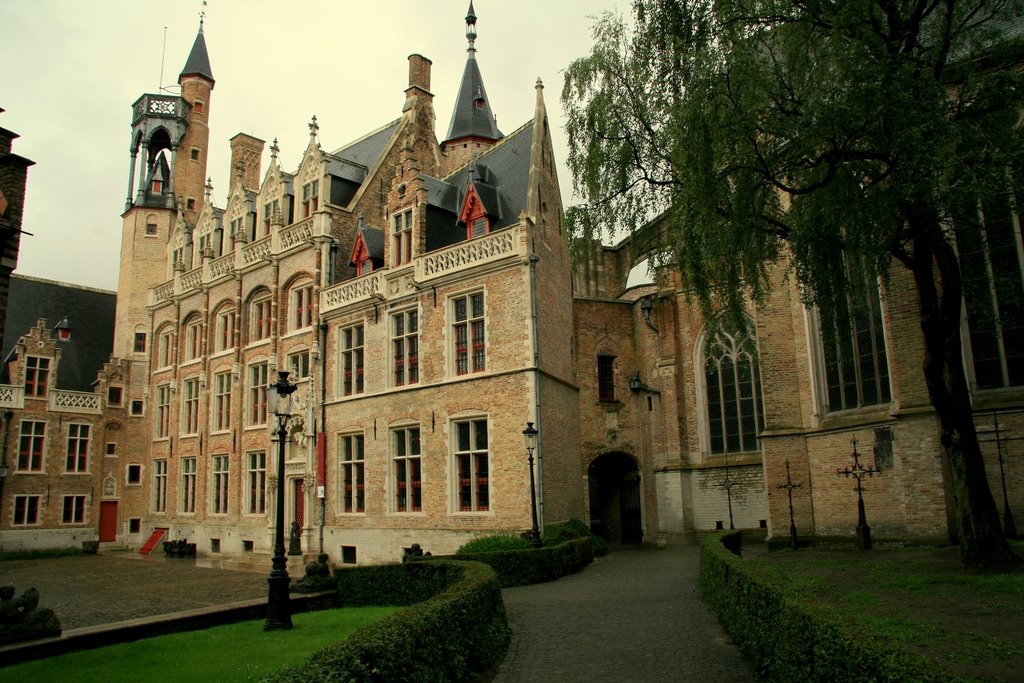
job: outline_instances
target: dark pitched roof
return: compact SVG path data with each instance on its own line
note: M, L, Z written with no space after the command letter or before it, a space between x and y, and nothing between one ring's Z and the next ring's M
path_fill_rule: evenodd
M179 80L185 76L196 75L206 79L213 83L214 79L204 36L203 29L201 24L196 38L181 74L179 76Z
M457 227L458 216L466 197L471 179L490 219L492 231L507 227L517 222L520 214L526 207L529 186L530 164L534 127L531 120L484 153L472 163L457 170L442 180L421 173L427 195L428 214L427 221L427 250L433 250L445 247L465 239L465 230Z
M503 137L496 125L475 56L475 48L470 50L449 128L445 142L466 137L474 137L497 140Z
M11 278L6 322L3 334L4 359L8 357L20 338L25 335L36 325L39 318L45 318L51 331L65 316L72 331L71 340L56 343L62 351L57 380L57 388L78 391L90 391L98 373L112 353L117 293L13 274Z
M366 227L361 227L360 232L365 243L370 257L373 259L383 260L384 256L384 231L378 228Z
M500 219L491 229L496 229L510 225L518 221L519 215L526 207L533 136L533 122L530 121L476 159L475 163L461 168L444 179L446 183L459 188L459 198L456 211L460 210L470 178L471 172L477 191L489 214Z
M359 139L332 152L332 156L351 162L369 169L373 167L383 152L387 143L394 133L402 119L396 119L383 127Z

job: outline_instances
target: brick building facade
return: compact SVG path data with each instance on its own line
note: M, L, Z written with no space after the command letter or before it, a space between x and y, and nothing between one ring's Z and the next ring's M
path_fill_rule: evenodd
M275 497L284 495L287 524L296 523L303 553L327 552L335 562L393 562L414 542L434 553L450 552L475 535L523 531L531 526L529 475L522 431L531 421L541 433L536 470L542 524L580 517L611 540L654 543L664 535L719 527L768 528L771 538L788 535L787 462L797 527L802 535L852 537L857 518L853 483L836 472L852 464L853 439L864 462L881 470L865 484L868 518L877 539L948 539L947 496L938 426L921 377L922 347L909 284L897 272L883 288L869 282L849 300L858 313L852 333L824 332L779 263L775 288L741 333L726 320L703 320L672 271L658 270L653 281L635 284L635 269L649 256L653 224L617 246L592 245L571 264L542 83L534 85L534 117L506 135L497 129L475 54L476 27L471 4L467 19L468 59L445 139L437 140L430 59L411 54L404 103L395 119L345 145L324 147L315 116L298 166L285 168L275 140L263 170L264 140L241 133L231 138L232 180L222 207L205 181L215 81L201 28L180 77L181 95L145 94L132 107L132 147L111 360L97 368L93 450L113 439L116 451L74 482L62 470L68 433L50 438L52 468L35 477L14 469L0 501L0 544L19 547L67 544L93 531L102 540L139 548L155 531L196 543L199 553L232 558L270 554ZM992 489L1015 509L1024 501L1017 434L1024 425L1022 379L1008 372L1014 350L1001 343L994 352L1003 372L976 372L975 397ZM51 496L74 496L88 481L90 513L70 537L52 506L32 524L13 524L10 488L48 485ZM266 388L285 370L298 387L288 426L284 481L276 481L277 424ZM10 372L10 390L24 392L27 348L55 344L45 324L29 330ZM992 241L1015 225L1018 259L1001 265L1021 274L1019 220L1013 211L991 224ZM23 438L10 426L5 441L11 454ZM1007 278L989 283L994 296Z

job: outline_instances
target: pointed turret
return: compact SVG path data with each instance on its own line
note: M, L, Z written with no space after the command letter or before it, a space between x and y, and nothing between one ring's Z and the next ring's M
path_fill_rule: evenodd
M472 140L490 143L496 142L504 136L498 129L488 100L476 58L475 40L477 36L476 17L471 0L466 18L466 33L468 44L468 54L467 61L448 132L444 142L445 145Z
M187 59L184 67L179 77L179 85L186 77L193 76L197 76L209 81L212 85L215 81L213 76L203 30L203 19L201 18L198 32L190 53Z

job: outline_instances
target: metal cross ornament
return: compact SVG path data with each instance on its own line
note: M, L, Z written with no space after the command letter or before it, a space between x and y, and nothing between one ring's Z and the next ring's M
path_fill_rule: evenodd
M853 465L836 471L839 476L852 477L856 480L856 491L858 495L858 524L856 532L856 537L861 548L865 550L872 548L870 528L867 524L863 499L863 488L862 483L864 478L870 477L881 471L873 465L866 467L860 463L856 436L851 441L853 448L852 456L854 461Z

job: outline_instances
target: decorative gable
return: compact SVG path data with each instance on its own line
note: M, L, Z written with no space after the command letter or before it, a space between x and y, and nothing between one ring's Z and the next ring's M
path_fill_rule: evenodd
M475 186L471 181L467 189L467 193L460 212L458 222L466 226L467 232L467 239L483 236L489 232L489 221L487 216L488 212L476 190Z

